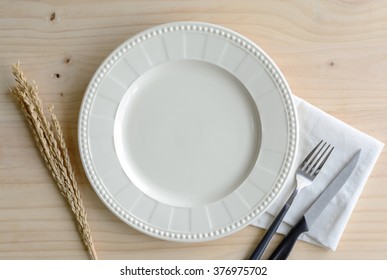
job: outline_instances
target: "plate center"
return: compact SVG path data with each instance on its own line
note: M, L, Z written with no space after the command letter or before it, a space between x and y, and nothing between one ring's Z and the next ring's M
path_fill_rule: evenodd
M191 60L177 60L159 65L141 75L130 87L119 105L114 126L114 141L120 164L131 181L144 193L156 200L173 206L190 207L205 205L223 198L235 190L248 176L257 158L261 140L261 126L256 106L246 87L229 72L216 65L201 61Z

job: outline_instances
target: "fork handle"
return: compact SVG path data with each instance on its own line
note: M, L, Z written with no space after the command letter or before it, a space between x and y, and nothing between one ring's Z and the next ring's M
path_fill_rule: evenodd
M260 242L255 249L249 258L249 260L257 260L261 259L262 256L270 242L273 236L276 232L279 226L291 205L285 204L271 225Z
M273 222L258 245L257 246L251 255L250 254L249 260L259 260L262 256L270 242L273 236L276 232L279 226L289 209L298 191L299 190L295 189Z

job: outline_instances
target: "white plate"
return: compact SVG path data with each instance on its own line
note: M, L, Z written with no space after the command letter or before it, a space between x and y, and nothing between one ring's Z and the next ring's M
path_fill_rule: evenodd
M177 22L154 27L135 36L120 46L102 63L89 84L81 107L79 123L79 141L81 158L87 175L95 191L110 210L126 223L143 232L159 238L177 241L203 241L218 238L232 233L249 224L251 220L263 213L280 192L287 178L295 156L298 134L296 113L290 90L283 76L268 56L252 42L233 31L212 24L191 22Z

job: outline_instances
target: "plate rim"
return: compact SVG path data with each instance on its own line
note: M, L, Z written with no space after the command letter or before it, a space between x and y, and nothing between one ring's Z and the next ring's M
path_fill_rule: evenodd
M200 242L215 239L229 235L249 225L251 221L263 213L280 194L289 178L289 174L294 163L298 147L299 132L297 111L291 90L284 76L272 59L258 46L252 41L240 34L225 27L205 22L187 21L178 21L154 26L143 31L133 36L126 40L111 52L100 65L89 82L82 100L78 121L78 141L80 156L84 170L91 185L104 205L119 218L129 225L144 233L158 238L172 241L191 242ZM288 130L287 149L285 158L282 164L281 171L270 190L264 197L260 205L250 209L249 213L239 220L236 226L233 224L201 235L193 234L178 233L174 234L167 231L158 229L132 217L120 208L98 182L89 153L87 129L89 113L95 93L104 76L119 58L128 50L130 45L134 46L154 36L160 35L160 32L172 32L177 30L184 31L192 31L197 30L204 31L226 39L231 40L260 62L275 83L283 101L286 112Z

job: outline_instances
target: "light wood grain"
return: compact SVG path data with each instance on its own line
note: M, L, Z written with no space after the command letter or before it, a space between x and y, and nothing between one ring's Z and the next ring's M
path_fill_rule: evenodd
M305 99L325 111L383 142L387 142L387 2L381 1L190 1L0 1L0 219L0 259L86 259L87 255L76 229L70 211L56 188L35 147L26 124L19 110L8 95L8 88L14 84L10 72L10 63L20 61L26 74L39 84L42 99L47 103L53 103L62 124L88 214L94 240L100 259L245 259L262 236L263 231L251 226L229 237L215 241L192 245L161 241L138 232L118 220L99 200L86 179L78 154L77 139L77 118L84 91L93 73L105 57L116 47L131 36L151 26L167 22L188 20L212 22L233 29L254 41L272 57L287 78L294 94ZM383 151L356 206L336 252L299 242L291 255L292 259L387 259L387 153ZM279 242L277 236L269 251Z

